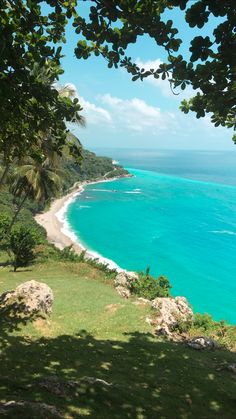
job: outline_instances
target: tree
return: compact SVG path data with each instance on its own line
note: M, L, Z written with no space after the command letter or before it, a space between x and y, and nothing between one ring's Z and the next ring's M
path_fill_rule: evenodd
M55 48L55 44L63 42L66 19L65 13L60 16L58 6L61 1L46 1L50 7L50 13L43 15L40 3L45 3L37 0L26 1L2 0L0 4L0 111L1 118L0 129L0 149L1 163L4 168L0 181L0 186L4 183L7 173L12 162L32 153L32 149L40 146L42 135L50 126L50 133L53 138L53 148L59 155L66 141L67 121L72 122L79 118L78 113L82 110L77 98L61 97L55 86L55 82L63 71L60 66L61 46Z
M27 198L30 197L36 200L44 203L59 193L61 188L61 184L59 175L52 169L50 168L47 159L43 162L38 159L35 159L30 162L17 168L16 179L15 183L13 186L13 191L14 195L21 198L21 200L19 204L9 227L9 231L14 224L18 215L22 208Z
M89 1L89 13L83 16L80 12L80 2L76 0L67 1L59 0L1 0L0 17L0 113L1 117L0 132L0 150L6 170L14 158L20 158L38 143L40 135L50 126L53 132L55 148L59 153L66 141L66 121L74 120L75 116L81 109L76 98L73 101L67 97L61 97L53 84L63 71L61 67L61 43L65 41L65 28L70 19L79 38L75 51L76 58L88 59L92 54L106 58L108 67L122 66L131 74L134 81L145 77L168 78L172 89L184 89L190 84L197 93L193 98L182 103L181 108L186 114L190 110L196 113L197 119L210 112L213 124L235 128L235 67L236 63L235 50L235 23L236 13L234 0L203 0L194 2L186 0L96 0ZM138 67L126 53L130 44L138 42L139 37L149 35L158 46L166 51L166 61L157 68L146 71ZM178 29L173 26L172 20L166 21L164 11L174 9L181 9L189 26L203 28L211 18L216 18L215 30L208 36L193 36L190 48L190 58L181 56L180 49L182 41L178 35ZM47 73L50 82L46 83L34 70L36 66Z
M11 223L11 218L8 213L1 212L0 217L0 249L8 252L9 248L9 227Z
M212 122L217 126L221 125L236 129L236 51L235 47L236 41L235 27L236 23L235 0L204 0L193 2L186 0L96 0L90 8L89 17L75 16L74 23L76 31L80 36L75 53L78 58L88 59L92 54L103 56L107 61L108 68L122 66L131 74L134 81L152 76L156 78L169 79L172 90L179 87L184 90L190 84L197 93L192 99L182 101L181 110L187 114L190 110L196 113L197 118L204 117L206 113L210 113ZM166 63L162 63L157 69L142 70L132 61L131 57L124 56L129 45L138 41L139 36L148 35L155 40L158 47L162 47L166 51L167 59ZM206 37L200 36L193 37L189 51L191 55L190 59L182 56L179 52L182 41L178 36L178 29L173 27L173 20L165 20L164 11L177 7L183 11L186 21L191 28L203 28L211 18L217 18L213 33Z
M150 268L147 268L146 272L139 273L138 279L132 283L131 292L141 297L146 298L152 300L158 297L170 297L170 292L171 286L168 280L165 276L161 275L157 279L153 277L150 273Z
M34 254L33 250L36 244L36 241L34 235L30 229L22 225L17 227L11 232L10 239L10 248L13 253L14 257L13 266L14 264L14 271L16 271L18 267L23 267L28 266L32 263L35 258L35 254Z

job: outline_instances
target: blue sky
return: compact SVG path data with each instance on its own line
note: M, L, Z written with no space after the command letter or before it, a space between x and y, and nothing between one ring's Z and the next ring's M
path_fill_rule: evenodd
M70 83L74 85L83 108L83 113L86 118L87 124L85 129L72 127L72 130L86 147L103 147L177 149L225 150L236 149L231 139L232 131L222 128L215 128L208 117L197 120L194 114L184 115L179 109L179 105L182 99L190 97L192 93L190 88L176 96L172 94L168 82L149 78L142 82L138 81L132 82L129 74L124 69L108 69L105 61L101 58L93 57L85 61L75 59L74 50L78 37L70 26L67 32L67 44L62 48L65 55L62 64L65 72L60 80L61 84ZM142 37L136 44L129 48L128 54L144 67L155 68L166 58L163 50L147 37ZM179 30L183 42L181 52L187 55L189 43L193 35L211 33L213 26L211 22L204 30L190 29L185 23L181 12L174 10L165 15L166 20L171 18ZM90 2L81 3L81 12L85 14Z

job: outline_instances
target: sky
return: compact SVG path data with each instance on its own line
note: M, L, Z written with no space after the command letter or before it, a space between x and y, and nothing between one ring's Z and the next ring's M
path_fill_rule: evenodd
M70 127L74 134L78 136L84 146L88 148L100 147L123 148L181 149L216 150L236 150L232 140L232 131L221 127L215 128L210 121L209 115L198 120L194 113L184 114L178 109L182 99L191 97L193 89L189 88L175 96L171 91L168 82L148 77L145 81L132 82L131 77L124 69L108 69L105 60L99 57L93 57L86 60L78 60L74 55L74 50L78 37L71 26L67 28L67 44L63 46L63 52L65 56L62 61L62 66L65 71L60 80L61 85L71 84L75 87L83 109L82 113L86 119L86 128ZM148 37L141 37L138 42L128 49L127 54L133 58L138 64L145 68L156 68L165 58L164 51ZM199 30L189 28L183 18L183 12L175 10L165 14L166 19L172 19L183 41L181 52L188 56L188 48L191 38L198 34L209 34L216 22L209 23L206 28ZM80 3L81 13L86 15L91 2Z

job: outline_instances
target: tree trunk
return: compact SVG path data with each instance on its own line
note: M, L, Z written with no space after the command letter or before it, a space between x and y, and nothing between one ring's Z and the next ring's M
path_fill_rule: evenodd
M1 189L4 183L6 177L9 170L10 165L8 162L5 167L2 175L0 179L0 189Z
M9 227L9 233L10 233L13 226L16 220L18 215L22 208L29 194L29 191L31 190L28 189L24 196L15 213Z

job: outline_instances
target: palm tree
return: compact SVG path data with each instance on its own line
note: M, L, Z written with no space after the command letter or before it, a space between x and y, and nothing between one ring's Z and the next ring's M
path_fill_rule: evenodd
M36 200L36 201L45 203L47 201L51 198L58 195L61 189L61 183L59 175L49 167L49 161L45 160L43 163L37 160L32 159L29 163L21 166L17 169L17 173L16 180L13 186L13 191L14 195L21 198L21 200L18 206L11 223L9 227L10 231L12 227L27 198L30 197Z
M52 131L49 127L46 131L41 133L40 138L40 147L46 157L54 167L58 165L59 155L57 150L54 144L54 139ZM76 89L73 85L68 83L63 86L53 83L51 83L51 86L56 89L61 100L67 101L71 101L75 99L78 99L78 95ZM86 121L84 117L80 113L76 112L73 117L73 123L81 127L86 127ZM79 140L77 146L74 142L72 146L70 143L69 137L67 137L67 144L72 154L76 155L80 153L81 144ZM45 74L42 74L42 78L46 84L46 78Z

